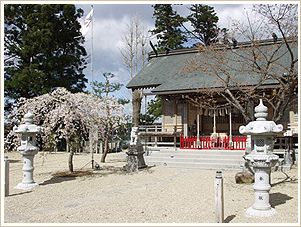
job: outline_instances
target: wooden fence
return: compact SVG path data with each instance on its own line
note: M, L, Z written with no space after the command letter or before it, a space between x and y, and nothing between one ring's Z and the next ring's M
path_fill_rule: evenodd
M245 136L232 136L232 141L231 143L230 138L229 136L221 137L201 136L199 137L199 141L197 141L197 136L185 137L182 134L180 137L180 148L183 149L208 149L235 150L245 150L246 148L246 143L247 137Z

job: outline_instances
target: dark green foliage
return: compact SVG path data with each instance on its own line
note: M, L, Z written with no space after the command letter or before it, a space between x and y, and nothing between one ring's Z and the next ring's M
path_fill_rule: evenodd
M160 116L161 118L162 112L162 101L161 97L156 96L156 98L152 100L148 103L147 112L144 114L140 114L140 124L144 125L148 125L153 124L155 120L157 120Z
M80 31L81 27L78 20L83 14L82 9L76 9L74 5L68 4L34 4L11 5L9 4L4 7L5 39L5 96L15 99L22 97L30 98L50 92L54 87L64 87L73 92L78 92L83 90L87 81L84 77L83 71L86 63L84 58L86 51L83 46L84 38Z
M190 9L191 13L187 18L191 23L191 27L192 26L194 30L191 32L195 38L199 39L205 46L210 45L210 43L216 42L218 33L217 27L218 17L217 17L213 7L206 5L198 4L191 5Z
M105 96L108 97L110 93L115 93L113 92L118 91L122 88L123 84L119 83L113 83L109 80L115 77L115 75L111 73L103 73L104 79L105 77L105 81L104 83L102 82L93 81L91 84L93 92L93 94L98 95L96 96L101 97ZM128 99L123 99L119 98L117 102L123 105L124 105L130 102L129 101Z
M173 49L182 48L183 43L187 41L183 33L180 28L182 23L186 20L185 19L179 15L173 10L171 5L169 4L155 4L154 6L153 4L154 11L153 16L155 20L155 27L156 28L151 31L153 34L162 33L157 35L158 42L157 46L159 50L163 50L167 48Z

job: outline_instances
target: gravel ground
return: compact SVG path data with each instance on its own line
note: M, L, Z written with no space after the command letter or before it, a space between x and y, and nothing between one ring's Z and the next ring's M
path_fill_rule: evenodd
M46 153L40 152L34 159L35 163L34 180L41 185L30 191L22 191L14 188L22 179L22 168L21 155L17 153L6 153L10 160L10 196L4 198L4 223L11 223L211 223L215 223L214 202L214 184L215 170L186 169L161 167L153 166L136 173L125 173L120 169L125 163L125 153L112 153L107 156L107 162L102 165L102 170L96 171L91 175L78 177L56 177L52 175L59 171L67 170L68 153ZM247 218L244 211L254 203L254 192L251 184L240 185L235 183L235 171L223 171L224 185L225 222L236 223L298 223L298 175L297 168L295 167L286 173L289 178L282 172L273 172L271 182L273 186L270 192L271 205L276 209L277 214L269 218ZM87 170L91 167L89 154L75 154L74 161L75 169ZM100 160L100 156L96 153L95 160Z

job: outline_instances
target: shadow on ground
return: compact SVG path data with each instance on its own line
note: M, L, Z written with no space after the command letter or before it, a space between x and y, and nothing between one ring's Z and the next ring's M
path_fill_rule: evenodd
M9 163L20 163L22 161L20 160L9 159Z
M152 168L156 166L148 166L144 168L139 169L138 172L128 172L124 166L122 167L118 167L106 165L107 166L101 166L99 170L95 170L91 176L101 176L118 175L123 175L134 174L140 172L144 172L151 173L153 172Z
M12 194L7 195L10 197L15 196L16 196L24 194L30 193L33 191L27 191L18 193Z
M280 184L287 183L298 183L298 180L296 178L292 178L286 173L282 171L282 172L285 176L285 179L282 180L278 182L274 183L271 184L272 187Z
M236 217L236 215L231 215L227 217L224 221L224 223L228 223Z
M48 180L47 180L42 183L38 185L43 186L51 184L56 184L68 181L74 180L76 178L74 177L64 177L54 176L52 177Z
M287 203L285 202L294 198L290 196L286 195L288 194L283 194L278 192L276 193L271 193L270 196L270 203L272 207L275 207L282 204Z

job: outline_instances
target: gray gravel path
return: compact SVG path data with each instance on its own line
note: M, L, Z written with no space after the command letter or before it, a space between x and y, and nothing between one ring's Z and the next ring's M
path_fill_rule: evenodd
M41 185L30 191L22 191L12 188L21 181L22 174L21 170L22 166L20 153L8 153L9 158L12 162L10 166L10 196L5 197L4 223L214 223L215 218L214 209L214 184L215 170L186 169L159 167L152 167L133 174L126 174L119 170L125 163L125 153L109 154L107 158L107 163L101 165L103 169L89 176L62 178L52 177L53 173L67 169L68 153L55 153L51 154L40 152L35 158L34 180ZM283 172L276 172L272 173L271 203L278 213L274 216L269 218L247 218L244 214L245 210L254 203L254 195L252 185L241 185L235 184L235 171L223 171L224 183L225 211L225 221L232 223L298 223L298 174L296 166L292 170L286 172L289 177L289 180ZM75 169L79 169L90 161L90 154L75 155L74 161ZM100 156L96 153L95 160L100 160ZM91 165L88 165L82 169L89 169Z

